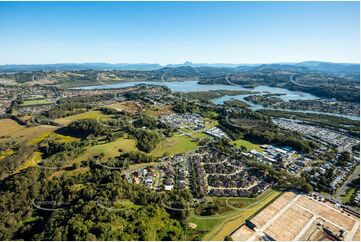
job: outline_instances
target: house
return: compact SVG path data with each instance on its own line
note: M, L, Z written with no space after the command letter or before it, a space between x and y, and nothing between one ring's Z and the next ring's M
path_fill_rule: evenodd
M136 184L140 184L141 181L140 178L136 177L133 179L133 183Z
M169 191L171 191L172 190L174 186L172 185L165 185L164 188L164 190Z
M144 182L147 186L153 186L153 181L154 183L153 177L149 176L147 176Z

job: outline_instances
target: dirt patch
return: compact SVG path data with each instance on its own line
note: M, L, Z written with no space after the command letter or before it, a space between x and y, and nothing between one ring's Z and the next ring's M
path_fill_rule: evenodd
M284 241L290 241L295 239L304 240L333 240L336 238L342 240L348 238L358 241L360 231L353 227L359 223L359 218L337 208L331 202L322 202L316 201L309 197L304 195L299 195L289 192L284 194L254 217L246 224L233 233L232 237L236 240L257 239L265 239L261 236L267 235L269 239ZM271 223L266 223L270 220L275 220ZM287 210L281 209L287 206Z
M267 221L271 218L281 209L292 199L296 196L295 194L290 192L286 192L274 202L263 210L252 219L252 223L258 228L262 227Z
M312 214L296 206L292 206L279 217L265 232L274 239L280 241L290 241L294 239L312 217Z
M329 207L328 203L327 205L322 204L315 201L310 198L304 196L299 199L296 203L297 204L306 209L307 209L321 217L338 225L350 231L353 227L355 223L355 220L343 213L331 207Z
M195 229L197 226L197 224L193 223L189 223L188 226L193 229Z
M144 110L144 106L141 102L135 101L124 101L124 102L113 104L108 106L120 111L123 111L130 115L134 114L139 113Z

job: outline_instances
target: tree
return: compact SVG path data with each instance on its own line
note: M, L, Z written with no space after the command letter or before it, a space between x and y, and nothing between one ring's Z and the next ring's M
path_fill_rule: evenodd
M226 235L224 240L227 241L233 241L232 237L229 235L227 235L227 237Z
M340 156L339 158L340 160L348 162L351 161L351 155L349 151L343 151Z
M309 193L313 192L313 188L312 185L311 185L308 183L307 183L303 185L302 188L302 189L308 193Z
M343 167L347 166L348 162L350 162L352 158L350 152L346 151L345 151L341 153L339 157L339 159L337 163L337 165Z

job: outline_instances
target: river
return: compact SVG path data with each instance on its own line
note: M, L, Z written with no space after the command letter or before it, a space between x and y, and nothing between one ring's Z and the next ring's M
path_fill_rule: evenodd
M166 86L174 92L196 92L200 91L223 90L240 90L257 92L260 94L272 93L273 94L284 94L278 97L285 101L294 100L307 100L318 99L318 97L308 93L297 91L292 91L287 89L275 87L265 86L258 86L254 88L248 88L240 86L232 85L216 84L208 85L202 84L198 84L198 81L167 82L157 81L150 81L146 82L125 82L113 84L108 84L92 86L79 87L74 89L92 90L93 89L103 89L122 88L129 87L140 84L161 85ZM261 105L252 103L245 100L244 97L255 94L245 94L247 95L225 96L211 100L214 104L222 104L226 101L233 99L236 99L244 102L250 105L250 108L254 110L261 109L268 109ZM330 113L326 113L313 111L295 110L285 110L288 111L301 112L323 114L335 116L348 118L354 120L359 120L359 116Z

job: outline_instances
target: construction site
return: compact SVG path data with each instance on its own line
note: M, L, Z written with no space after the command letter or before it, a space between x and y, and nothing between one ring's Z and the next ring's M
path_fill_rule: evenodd
M335 204L320 197L289 192L285 193L261 211L250 218L239 228L230 235L234 241L258 241L262 240L267 241L271 240L284 241L289 241L293 240L300 241L321 241L325 240L334 241L360 241L360 221L359 214L344 209Z

